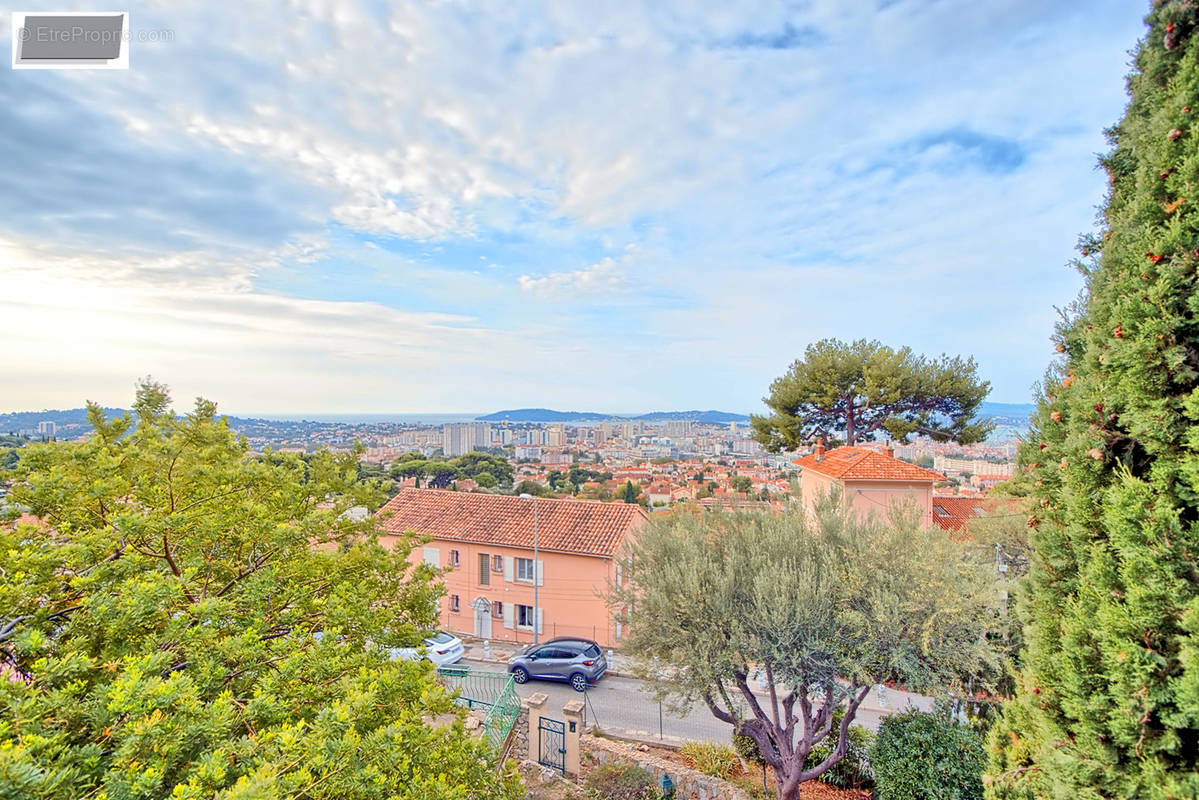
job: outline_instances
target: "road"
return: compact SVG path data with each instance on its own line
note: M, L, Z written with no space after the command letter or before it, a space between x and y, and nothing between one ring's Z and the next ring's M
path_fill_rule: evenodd
M659 704L643 689L644 683L636 679L607 675L585 693L577 693L568 684L543 681L532 681L515 687L523 698L537 692L548 694L547 715L559 718L562 707L569 701L585 699L586 722L612 734L648 740L653 739L676 743L686 740L696 740L729 743L731 736L731 726L715 719L702 703L679 713ZM887 690L881 702L873 690L857 713L857 721L869 729L876 730L883 716L895 713L909 703L924 710L930 710L933 704L930 698ZM493 663L464 659L461 663L480 669L495 670L503 667Z

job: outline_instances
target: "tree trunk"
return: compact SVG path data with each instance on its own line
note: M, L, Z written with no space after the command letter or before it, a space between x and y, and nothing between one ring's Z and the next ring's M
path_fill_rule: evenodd
M856 442L856 430L855 409L854 404L855 398L852 394L846 396L846 446L853 446Z

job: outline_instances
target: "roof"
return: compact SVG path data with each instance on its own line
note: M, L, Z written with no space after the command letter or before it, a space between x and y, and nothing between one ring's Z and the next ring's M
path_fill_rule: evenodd
M893 481L912 483L934 483L947 479L941 474L895 458L871 449L851 446L829 450L821 461L814 454L797 459L792 462L804 469L842 480Z
M953 532L964 531L971 520L995 512L1001 505L1006 506L1006 511L1017 511L1018 501L1011 499L1001 500L997 499L939 496L933 496L932 501L932 509L933 519L942 529Z
M534 499L514 496L427 489L403 488L377 512L382 532L394 534L415 531L440 540L490 544L532 549L534 529ZM627 534L648 518L639 504L606 503L568 499L536 498L538 546L542 550L605 557L613 555Z

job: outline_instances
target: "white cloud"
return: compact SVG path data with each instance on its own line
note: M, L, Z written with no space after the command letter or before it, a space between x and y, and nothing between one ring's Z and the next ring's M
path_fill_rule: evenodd
M521 290L543 299L562 300L602 300L612 295L628 291L631 285L626 271L630 260L627 256L619 261L607 256L601 261L575 271L550 273L539 277L520 275L517 282Z

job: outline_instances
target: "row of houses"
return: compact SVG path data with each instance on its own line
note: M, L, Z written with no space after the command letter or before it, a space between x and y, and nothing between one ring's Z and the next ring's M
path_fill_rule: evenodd
M447 630L494 640L523 643L537 636L584 636L608 647L619 646L624 632L604 599L611 584L622 581L621 548L649 518L640 505L573 499L537 498L403 487L379 512L384 544L412 530L431 538L412 558L445 569L446 596L441 605L441 623ZM796 459L805 504L835 488L855 510L864 514L885 512L898 502L915 504L926 527L936 525L953 534L963 531L968 520L981 512L980 500L934 497L933 485L945 479L941 474L894 458L893 452L848 446L826 452L819 446L811 455ZM775 508L771 503L761 502L762 509Z

